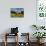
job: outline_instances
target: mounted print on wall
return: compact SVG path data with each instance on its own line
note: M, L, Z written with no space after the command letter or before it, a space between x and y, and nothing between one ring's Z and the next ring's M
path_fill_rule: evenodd
M11 12L10 10L11 14L11 17L24 17L24 8L11 8Z
M44 17L42 18L46 17L46 0L37 0L37 15L40 17Z

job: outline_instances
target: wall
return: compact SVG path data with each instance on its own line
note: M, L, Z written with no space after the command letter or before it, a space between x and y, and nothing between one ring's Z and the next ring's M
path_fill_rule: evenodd
M9 28L13 27L17 27L15 26L19 27L19 32L24 32L27 33L25 32L30 32L30 36L32 36L32 32L33 32L31 28L29 27L33 24L36 24L36 0L1 0L0 3L0 34L2 34L6 32L10 32ZM17 7L24 8L24 18L11 18L10 15L10 8L19 8Z

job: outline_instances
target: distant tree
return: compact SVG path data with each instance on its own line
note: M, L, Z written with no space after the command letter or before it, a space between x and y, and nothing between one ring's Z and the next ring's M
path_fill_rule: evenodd
M24 14L24 11L21 11L21 14Z
M14 11L12 11L10 12L16 14L16 12Z

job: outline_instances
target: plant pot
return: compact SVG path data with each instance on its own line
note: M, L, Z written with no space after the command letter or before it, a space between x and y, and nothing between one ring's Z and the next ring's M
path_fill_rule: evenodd
M37 43L40 43L40 39L37 39Z
M45 39L37 39L37 41L39 44L43 43Z

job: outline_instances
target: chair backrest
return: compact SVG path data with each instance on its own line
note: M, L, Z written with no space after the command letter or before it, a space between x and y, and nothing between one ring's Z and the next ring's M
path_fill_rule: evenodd
M11 28L11 34L19 33L18 32L18 27L14 28Z

